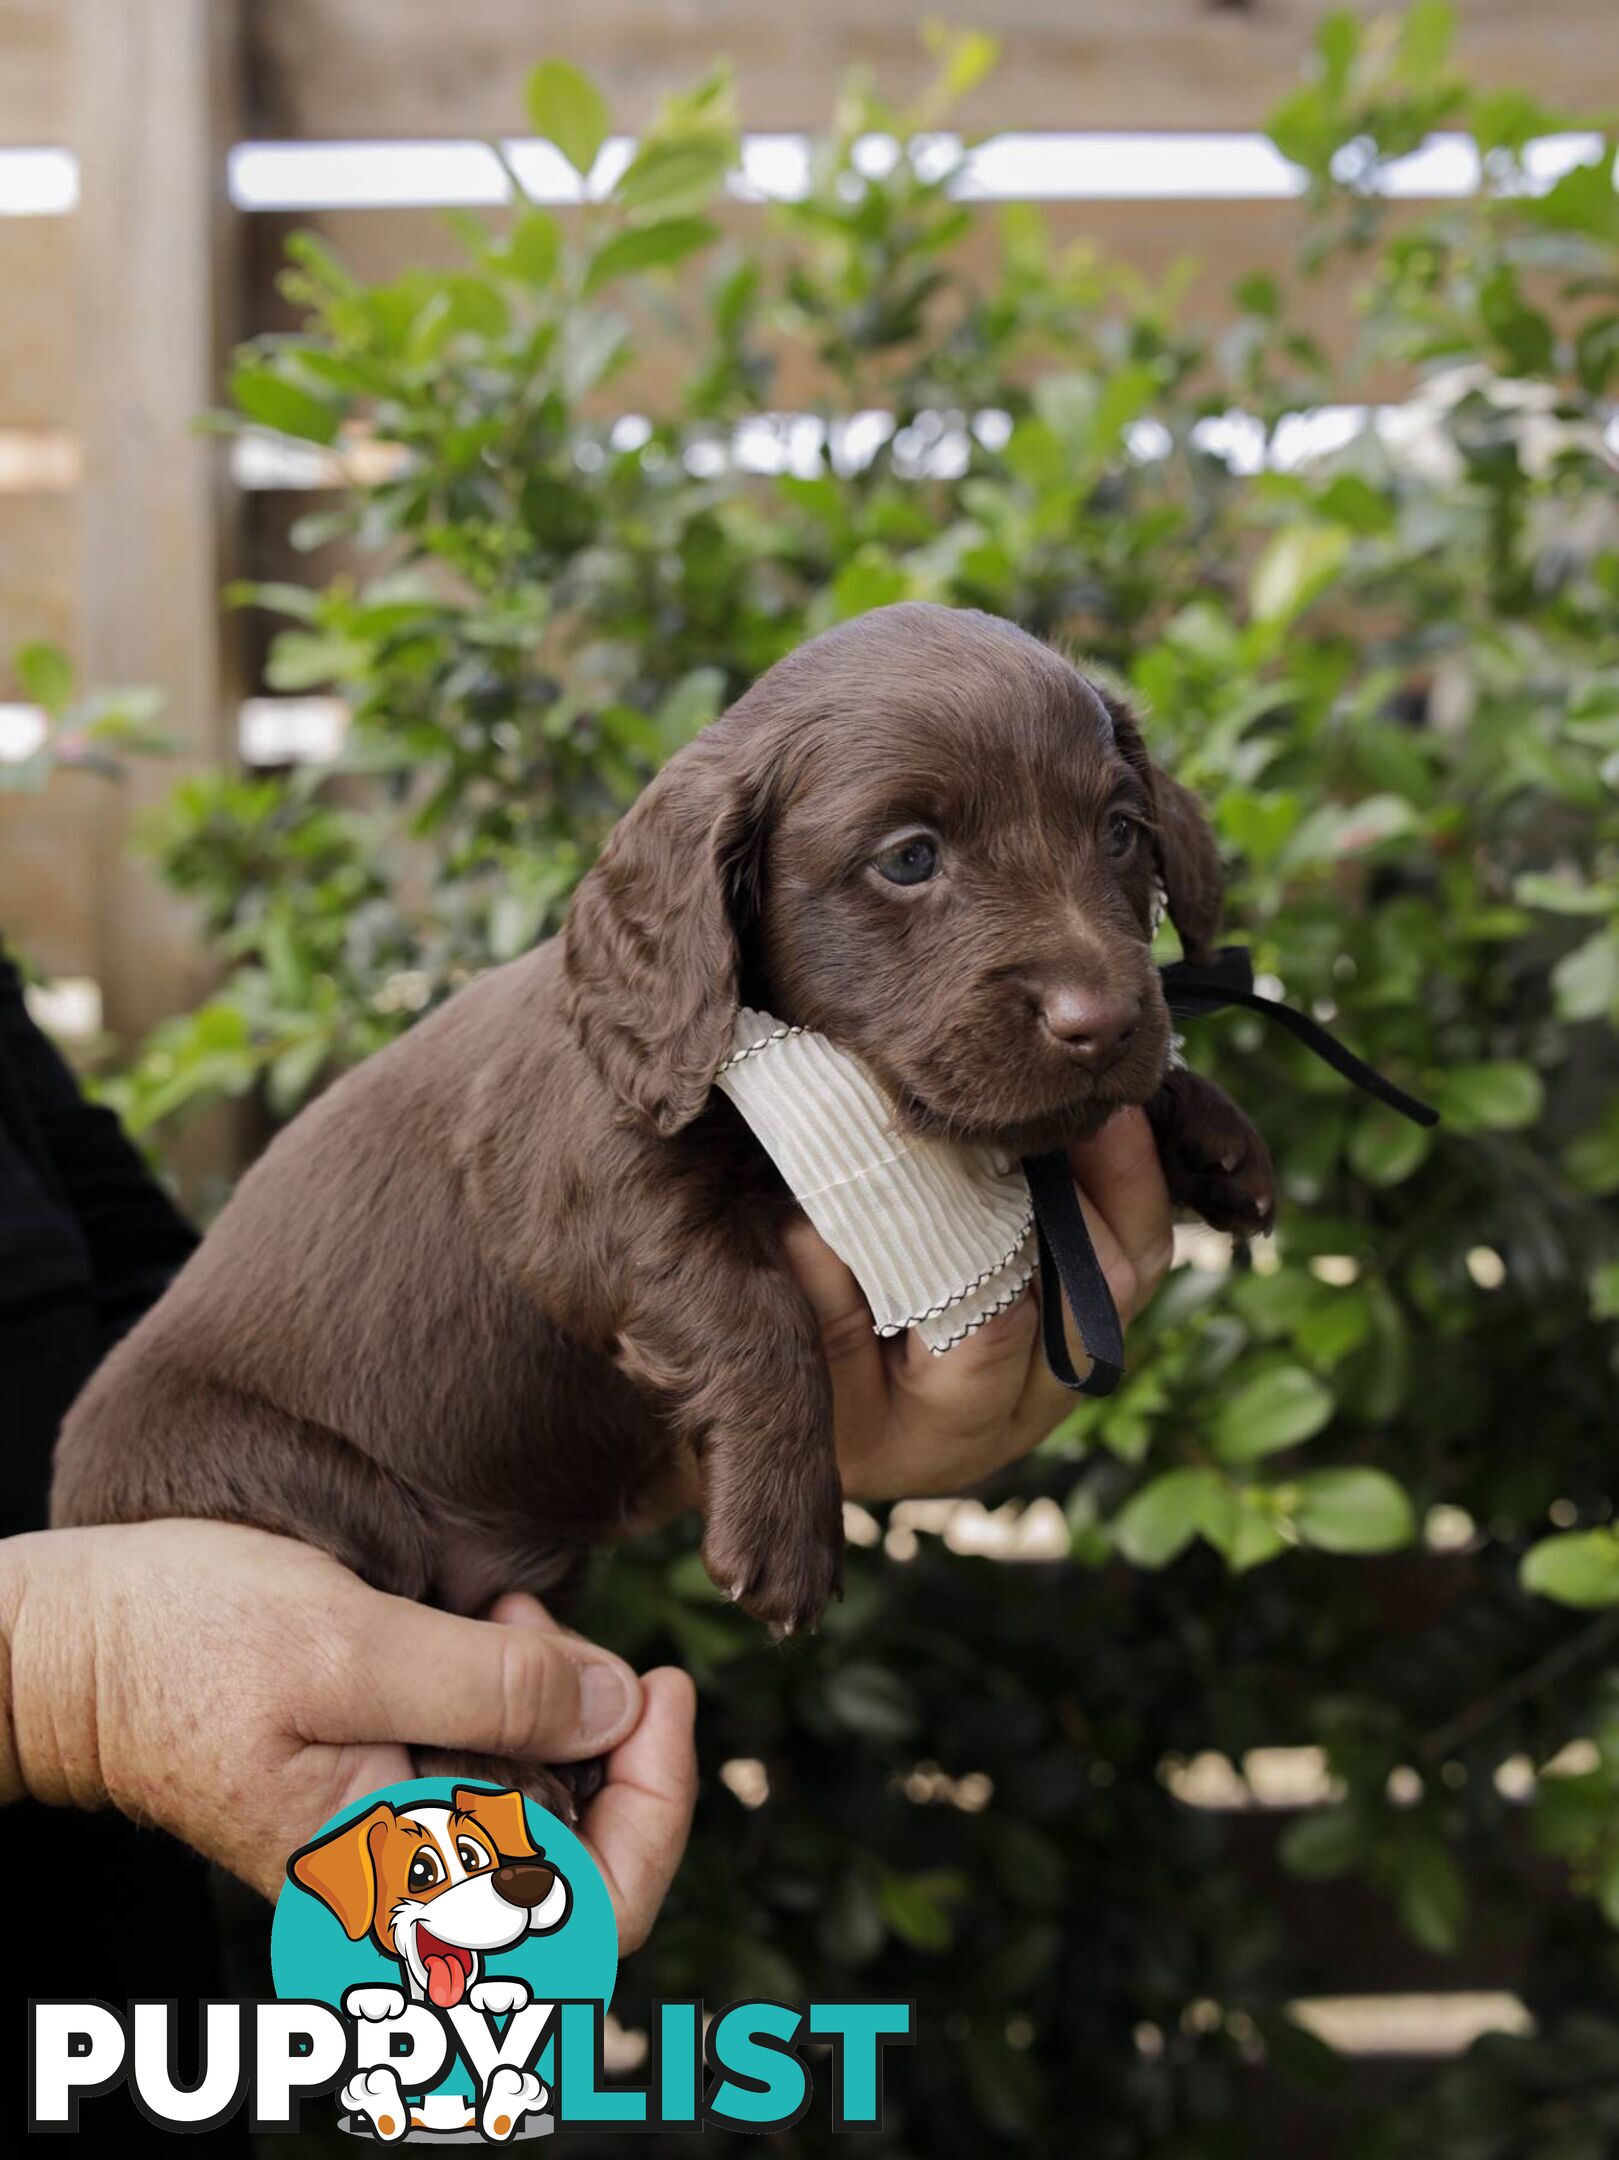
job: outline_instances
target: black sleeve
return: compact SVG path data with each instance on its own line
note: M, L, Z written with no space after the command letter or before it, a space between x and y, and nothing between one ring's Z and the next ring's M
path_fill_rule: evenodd
M13 1144L50 1202L60 1228L70 1224L88 1264L98 1349L103 1355L157 1298L196 1245L196 1234L150 1173L109 1110L86 1102L70 1069L28 1013L16 968L0 953L0 1107ZM51 1239L34 1245L34 1266L46 1271L54 1265ZM29 1257L11 1255L8 1274L20 1265L27 1276ZM46 1295L58 1286L45 1278L32 1286ZM29 1289L13 1275L12 1291Z

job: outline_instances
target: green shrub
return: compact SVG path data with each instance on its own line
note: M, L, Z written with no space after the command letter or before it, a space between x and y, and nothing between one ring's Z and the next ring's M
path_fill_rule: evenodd
M1209 802L1232 868L1231 920L1289 992L1445 1114L1432 1138L1390 1119L1276 1036L1235 1017L1198 1023L1192 1051L1261 1116L1286 1187L1281 1236L1250 1264L1178 1272L1133 1339L1131 1376L991 1496L1061 1508L1073 1559L1000 1565L909 1524L851 1557L849 1593L818 1639L780 1655L717 1603L680 1535L603 1566L589 1623L636 1658L677 1657L703 1682L706 1790L689 1867L635 1984L667 1992L902 1995L917 2000L921 2043L894 2064L886 2151L1235 2154L1256 2059L1308 2078L1331 2068L1283 2006L1340 1978L1255 1877L1241 1821L1184 1807L1165 1787L1165 1758L1319 1742L1344 1791L1282 1840L1299 1876L1357 1880L1437 1959L1497 1936L1519 1944L1540 2040L1486 2045L1366 2138L1385 2154L1599 2153L1619 2093L1619 1726L1613 1717L1619 1536L1611 1527L1619 1125L1610 1031L1619 1003L1619 527L1606 431L1619 367L1619 213L1609 142L1544 193L1520 190L1526 144L1565 123L1519 92L1475 93L1450 74L1442 8L1372 31L1330 18L1311 80L1274 120L1311 187L1297 275L1247 278L1217 334L1126 268L1049 243L1039 212L955 200L949 158L916 141L994 56L984 39L944 40L938 94L908 115L851 86L800 201L759 214L769 240L723 238L711 214L735 145L723 74L670 108L611 192L576 215L525 205L497 229L463 220L463 266L367 288L307 238L286 277L308 327L247 349L233 387L245 419L319 445L365 430L399 459L301 537L352 537L356 571L241 596L280 615L271 684L340 691L353 721L335 770L188 782L157 839L167 876L196 899L227 964L217 1001L162 1031L120 1092L147 1127L214 1093L263 1088L277 1116L482 967L552 930L602 835L653 769L762 668L821 625L907 595L989 608L1098 657L1134 686L1165 757ZM1246 471L1243 441L1276 451L1287 415L1356 397L1395 371L1422 386L1397 435L1369 420L1329 452ZM1375 176L1438 125L1477 137L1487 182L1475 200L1391 207ZM1581 1775L1544 1780L1534 1821L1596 1904L1551 1894L1495 1772L1591 1740ZM607 127L595 93L555 65L533 77L533 122L585 170ZM616 373L675 320L686 370L638 428L610 425ZM1329 365L1308 332L1321 278L1359 280L1358 351ZM769 1804L749 1810L714 1775L734 1757L766 1765ZM806 420L771 419L782 364L812 388ZM876 177L855 147L873 130L902 144Z

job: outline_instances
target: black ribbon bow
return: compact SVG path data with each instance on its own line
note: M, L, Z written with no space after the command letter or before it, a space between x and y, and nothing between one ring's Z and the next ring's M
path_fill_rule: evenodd
M1092 1243L1065 1154L1056 1151L1023 1159L1032 1198L1037 1233L1045 1356L1053 1374L1065 1387L1098 1398L1113 1393L1123 1375L1124 1353L1119 1318ZM1438 1112L1384 1078L1308 1015L1255 991L1251 956L1246 948L1234 945L1221 948L1206 965L1181 960L1159 970L1171 1015L1186 1020L1233 1005L1255 1011L1281 1026L1361 1090L1418 1125L1437 1125ZM1064 1295L1091 1360L1090 1372L1081 1379L1070 1357L1063 1317Z

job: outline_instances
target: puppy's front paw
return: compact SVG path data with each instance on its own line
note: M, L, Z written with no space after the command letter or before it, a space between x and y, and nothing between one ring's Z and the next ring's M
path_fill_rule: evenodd
M469 1992L468 1999L474 2009L490 2015L504 2015L522 2009L531 1999L527 1984L521 1978L505 1977L484 1979L475 1984Z
M403 2137L410 2126L408 2114L397 2074L385 2065L356 2074L341 2088L340 2101L350 2112L368 2119L378 2139L384 2142L394 2142Z
M1276 1205L1275 1175L1268 1149L1257 1131L1244 1120L1245 1131L1233 1130L1213 1137L1207 1147L1185 1149L1173 1170L1166 1164L1171 1197L1200 1216L1214 1228L1242 1238L1264 1235L1274 1226Z
M831 1596L841 1589L843 1558L842 1495L835 1468L812 1479L780 1477L772 1483L767 1465L761 1478L710 1495L702 1548L704 1566L718 1588L755 1618L768 1624L776 1640L813 1627Z
M402 2016L406 2005L406 1997L402 1991L391 1986L365 1985L349 1989L344 1995L343 2006L347 2015L358 2019L375 2022L391 2020Z
M1211 1227L1242 1238L1265 1234L1274 1226L1276 1203L1275 1173L1266 1143L1246 1114L1213 1084L1186 1069L1172 1073L1146 1108L1154 1128L1171 1201L1201 1216Z

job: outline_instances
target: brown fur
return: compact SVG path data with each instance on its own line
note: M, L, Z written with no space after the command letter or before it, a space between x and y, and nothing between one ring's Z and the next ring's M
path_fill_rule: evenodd
M258 1524L320 1545L385 1589L471 1611L510 1587L550 1592L587 1545L630 1517L639 1488L681 1447L699 1461L709 1572L753 1613L786 1626L811 1622L838 1581L842 1531L828 1376L812 1315L780 1256L784 1190L730 1105L710 1089L741 997L821 1032L875 1069L910 1128L1030 1149L1085 1135L1126 1102L1149 1105L1175 1196L1239 1231L1269 1219L1270 1166L1258 1134L1208 1082L1168 1070L1170 1029L1148 943L1159 882L1189 953L1205 951L1219 926L1219 858L1195 800L1150 763L1128 710L1012 625L975 613L903 604L825 633L776 666L653 780L579 889L562 937L483 977L305 1110L247 1175L196 1257L80 1397L59 1444L54 1509L59 1524L199 1514ZM1058 995L1140 1004L1136 1028L1105 1071L1079 1064L1041 1018ZM884 882L870 862L895 832L923 825L939 839L944 874L911 888ZM1141 822L1122 857L1107 851L1121 814Z

